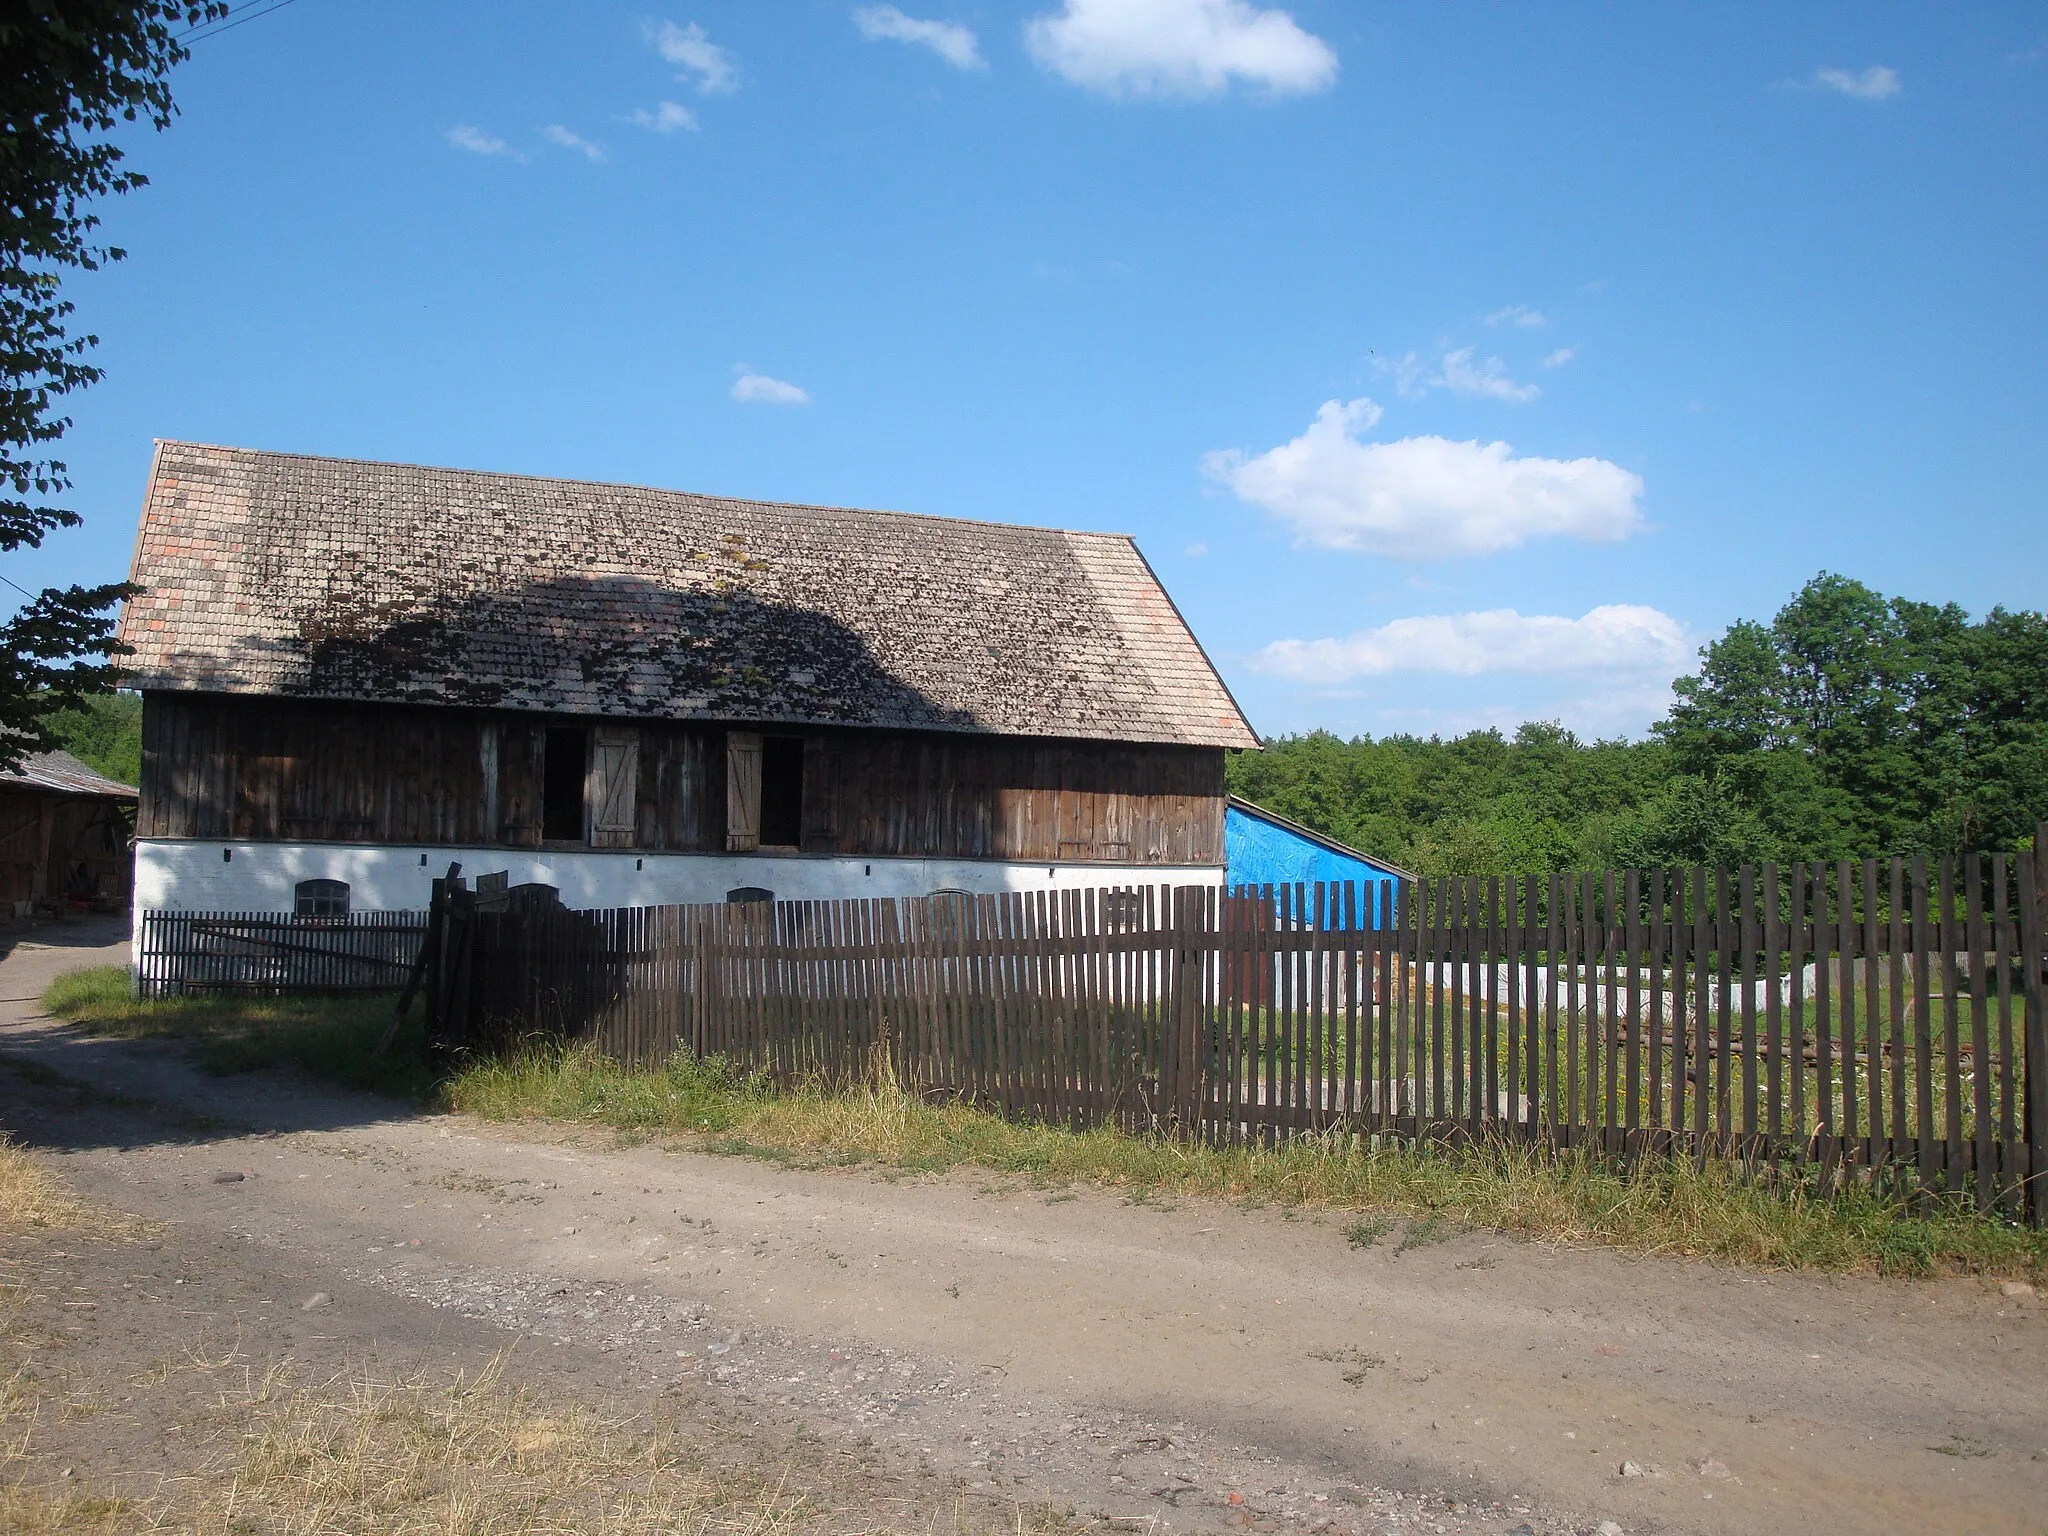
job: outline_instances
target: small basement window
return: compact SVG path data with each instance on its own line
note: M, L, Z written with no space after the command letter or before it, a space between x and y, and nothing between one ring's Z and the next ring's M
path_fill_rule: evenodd
M581 842L587 836L585 807L588 766L588 732L575 728L549 728L545 734L542 795L542 837L547 842Z
M295 915L302 919L343 919L350 914L350 887L346 882L324 878L299 881L295 888Z
M760 842L762 846L794 849L800 846L802 837L803 744L802 738L769 736L764 739L762 749L760 818Z

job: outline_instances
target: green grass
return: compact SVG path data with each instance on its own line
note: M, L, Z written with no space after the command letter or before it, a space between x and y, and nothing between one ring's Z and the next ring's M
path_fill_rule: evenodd
M42 993L41 1004L51 1016L77 1022L95 1033L127 1038L168 1037L189 1042L201 1067L224 1075L286 1064L334 1082L419 1103L434 1102L440 1089L426 1055L420 1021L413 1016L381 1058L372 1053L389 1026L395 999L389 995L284 998L223 995L144 1000L131 997L125 968L95 967L61 975Z
M1404 1253L1475 1227L1551 1241L1600 1243L1633 1253L1689 1256L1771 1269L1813 1269L1909 1276L1967 1272L2039 1278L2048 1266L2048 1236L1933 1199L1911 1207L1855 1186L1822 1197L1810 1186L1766 1187L1728 1164L1649 1160L1629 1170L1588 1155L1501 1145L1419 1149L1337 1134L1300 1137L1277 1147L1221 1147L1008 1120L956 1101L929 1102L897 1085L884 1068L862 1088L772 1087L718 1062L678 1057L662 1069L631 1070L586 1048L536 1048L466 1064L437 1080L414 1023L382 1061L369 1058L390 1017L390 999L197 998L141 1002L128 997L125 972L101 969L61 977L43 997L46 1009L106 1033L188 1039L204 1065L223 1073L285 1063L332 1080L486 1118L578 1124L803 1167L862 1164L891 1179L977 1167L1060 1192L1086 1187L1116 1192L1173 1220L1173 1199L1205 1197L1346 1215L1350 1246L1366 1251L1400 1226Z
M706 1149L810 1167L859 1162L896 1176L972 1167L1024 1178L1047 1188L1096 1187L1154 1207L1170 1197L1210 1197L1361 1214L1344 1232L1353 1248L1368 1248L1400 1223L1406 1252L1476 1226L1547 1240L1599 1242L1632 1252L1694 1256L1761 1267L1924 1275L1965 1272L2035 1276L2048 1264L2048 1235L1933 1201L1912 1210L1856 1187L1822 1198L1810 1188L1767 1188L1724 1164L1653 1160L1630 1170L1579 1154L1549 1155L1528 1147L1374 1148L1351 1136L1302 1137L1276 1148L1202 1146L1099 1130L1079 1132L1010 1120L955 1102L928 1103L883 1079L851 1092L801 1086L776 1090L740 1077L722 1063L678 1059L662 1070L635 1071L583 1049L553 1049L474 1064L444 1084L445 1102L455 1110L501 1120L540 1119L606 1126L637 1135L665 1133Z

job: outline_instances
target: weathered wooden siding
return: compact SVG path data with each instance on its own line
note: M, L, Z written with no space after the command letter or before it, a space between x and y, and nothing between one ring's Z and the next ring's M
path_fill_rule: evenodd
M25 785L0 785L0 917L22 903L62 903L72 894L90 897L103 906L116 907L126 902L132 885L132 863L127 850L128 831L120 803L88 796L59 795Z
M144 837L531 846L541 843L542 769L546 728L597 722L480 711L153 693L146 697L139 834ZM805 739L802 851L847 856L988 858L1053 863L1220 864L1223 859L1223 754L1220 749L908 732L789 731ZM650 852L723 851L726 807L724 729L700 724L640 724L633 847Z

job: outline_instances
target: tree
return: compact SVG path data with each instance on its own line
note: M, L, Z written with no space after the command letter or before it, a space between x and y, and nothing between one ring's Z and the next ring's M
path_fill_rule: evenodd
M1703 651L1700 673L1674 683L1675 706L1653 730L1672 750L1676 765L1754 820L1781 859L2016 846L2048 808L2048 618L1996 609L1975 625L1958 605L1889 599L1848 578L1822 572L1765 624L1737 623Z
M66 270L94 270L126 253L98 241L93 201L145 186L147 178L123 167L123 152L105 136L123 122L145 121L162 131L174 115L168 72L186 57L181 32L227 15L220 0L146 0L139 4L97 0L18 0L0 16L0 554L38 547L50 533L82 521L60 498L72 487L67 465L49 453L72 423L57 412L60 400L102 377L85 359L98 337L69 331L72 304L61 295ZM135 590L123 583L44 589L4 624L8 660L0 676L0 768L14 766L27 752L53 746L49 717L110 689L116 678L112 606Z

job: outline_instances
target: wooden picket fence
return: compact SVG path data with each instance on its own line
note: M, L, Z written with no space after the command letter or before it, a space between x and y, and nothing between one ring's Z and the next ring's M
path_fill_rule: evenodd
M2048 1091L2033 1092L2031 1066L2047 1061L2040 841L2019 855L1409 882L1397 886L1177 887L572 911L547 905L488 911L453 887L438 898L429 1030L441 1047L492 1050L531 1035L590 1039L620 1060L653 1066L686 1051L782 1079L857 1080L882 1071L911 1088L1073 1127L1105 1125L1226 1142L1337 1134L1412 1141L1496 1139L1593 1149L1619 1159L1672 1154L1732 1158L1765 1175L1960 1195L1981 1208L2041 1219L2032 1149L2048 1144Z
M152 909L140 912L132 968L140 996L157 997L210 992L288 993L390 990L400 986L414 966L427 930L428 914L421 912L362 913L342 918L301 918L273 913L194 912Z

